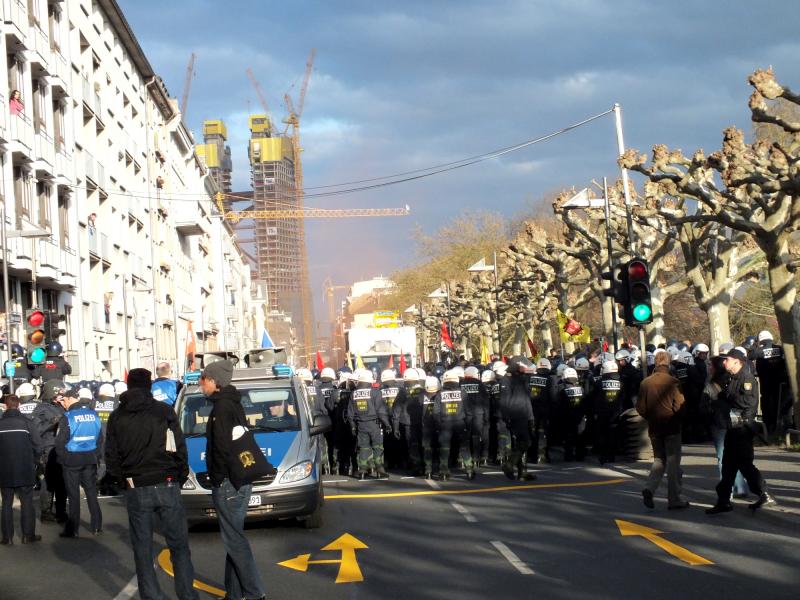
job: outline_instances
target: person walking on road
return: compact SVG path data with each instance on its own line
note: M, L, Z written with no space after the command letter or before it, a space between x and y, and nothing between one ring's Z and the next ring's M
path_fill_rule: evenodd
M36 468L41 450L41 441L36 425L19 411L19 398L14 395L8 395L3 398L6 409L0 420L0 495L2 499L2 515L0 522L2 537L0 544L9 545L13 543L14 532L12 507L14 496L19 498L21 506L22 544L41 541L41 536L35 534L35 511L33 495L36 478Z
M253 484L244 484L237 488L231 481L232 466L236 458L232 452L233 428L246 423L240 392L232 385L233 363L227 359L209 364L202 372L199 383L203 394L207 396L213 405L208 419L206 432L207 444L206 463L212 486L212 501L218 516L220 531L226 551L225 574L225 586L227 597L233 599L245 598L251 600L265 598L265 589L250 546L244 531L244 522Z
M105 448L105 461L108 474L120 484L127 483L125 495L129 521L129 530L136 568L139 595L144 600L164 598L154 570L152 547L155 514L159 516L163 534L170 551L175 572L174 587L179 600L196 600L200 597L193 587L194 573L188 539L188 530L184 507L180 495L180 488L189 476L188 455L184 437L175 412L167 403L155 400L151 391L151 373L148 369L134 368L128 374L128 390L120 397L120 405L108 418Z
M663 351L655 354L655 366L652 374L643 380L639 388L639 396L636 405L637 412L647 421L654 457L649 477L642 494L645 507L654 508L654 495L666 470L668 481L668 509L679 509L688 507L689 503L681 497L681 426L684 410L685 400L680 390L680 382L670 374L671 355Z
M716 514L733 510L730 500L737 472L741 472L747 482L751 492L758 496L758 500L748 506L754 511L764 506L773 506L777 503L767 490L766 482L754 463L753 438L757 427L755 419L758 402L758 386L747 361L747 356L738 349L734 349L728 352L724 362L725 369L731 376L726 387L720 394L718 401L723 402L728 407L727 430L725 434L722 462L722 476L716 487L717 503L705 513Z

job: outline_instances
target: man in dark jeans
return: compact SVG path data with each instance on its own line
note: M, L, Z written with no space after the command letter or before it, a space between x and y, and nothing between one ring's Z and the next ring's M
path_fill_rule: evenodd
M232 385L233 363L227 360L212 363L205 368L199 381L202 392L212 401L213 407L208 419L206 432L207 442L206 463L212 486L212 500L217 513L221 535L226 551L225 576L225 586L227 597L233 599L257 600L265 598L264 586L248 541L244 532L244 521L252 488L251 484L236 486L231 481L231 466L236 458L232 452L233 428L246 423L239 391Z
M181 486L187 480L189 471L187 449L177 416L170 406L153 398L151 391L151 374L149 370L139 368L131 370L128 376L128 390L121 395L119 407L110 416L107 425L105 456L107 473L125 488L127 484L126 497L131 542L133 550L140 598L159 600L164 597L158 583L153 563L153 528L155 514L160 517L161 528L170 551L175 574L175 593L180 600L198 600L198 594L193 588L194 572L188 540L188 531L185 512L180 495Z

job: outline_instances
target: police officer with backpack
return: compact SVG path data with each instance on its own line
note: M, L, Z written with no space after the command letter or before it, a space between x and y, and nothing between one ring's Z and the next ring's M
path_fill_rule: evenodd
M101 419L92 407L92 400L87 398L79 398L72 390L62 397L62 405L66 411L59 424L55 442L55 449L64 474L64 479L69 505L68 518L65 528L60 537L77 538L80 521L80 487L84 490L90 513L92 535L99 535L102 531L102 516L98 500L97 483L97 473L100 450L102 446L101 433Z

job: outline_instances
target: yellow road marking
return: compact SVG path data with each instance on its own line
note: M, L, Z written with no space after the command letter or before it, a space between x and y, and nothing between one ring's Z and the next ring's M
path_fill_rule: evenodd
M303 554L291 559L276 564L302 572L307 572L309 564L340 564L340 566L335 583L345 583L362 582L364 578L356 558L356 550L369 548L368 546L350 534L346 533L321 549L323 551L341 551L341 559L328 559L310 560L311 554Z
M409 492L362 494L343 494L325 495L325 500L374 499L445 495L458 495L487 493L536 489L570 488L603 486L624 483L629 480L620 478L587 482L568 483L534 484L517 485L488 488L476 488L464 490L428 490Z
M693 566L714 564L713 562L661 537L662 531L634 523L622 520L615 520L616 523L622 536L638 536L642 537L684 562Z
M194 588L220 598L224 598L226 594L225 590L216 587L196 579L192 582ZM170 552L168 549L164 549L158 554L157 561L159 565L169 576L174 577L174 571L170 556Z

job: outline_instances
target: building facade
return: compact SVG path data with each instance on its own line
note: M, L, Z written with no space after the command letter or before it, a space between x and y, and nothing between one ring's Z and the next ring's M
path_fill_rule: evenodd
M10 307L3 306L0 328L8 341L21 341L23 332L17 317L33 306L54 310L64 317L62 342L77 379L122 377L126 369L167 360L182 368L186 344L194 339L198 351L254 342L245 332L245 314L250 298L249 270L236 249L230 227L222 223L213 200L220 187L195 152L193 139L160 78L154 72L115 0L3 0L0 4L6 70L0 70L0 169L8 239L5 260L9 274ZM17 89L20 102L10 100Z

